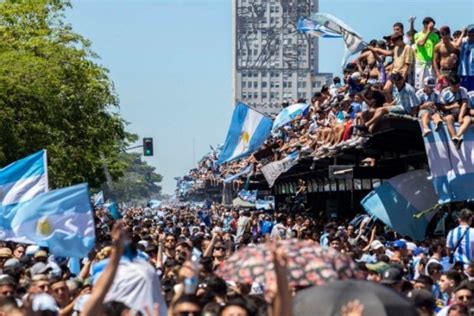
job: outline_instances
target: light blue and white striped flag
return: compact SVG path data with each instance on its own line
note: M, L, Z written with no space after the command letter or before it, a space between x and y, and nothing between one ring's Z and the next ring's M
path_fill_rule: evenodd
M251 164L242 170L238 173L234 175L228 177L224 179L224 183L230 183L240 178L240 177L249 175L252 171L253 169L253 165Z
M277 116L273 122L272 131L274 131L279 128L294 120L299 116L303 115L308 108L310 108L308 104L301 103L297 103L289 106L281 110L281 111Z
M310 19L302 17L299 18L297 25L297 30L300 32L307 33L313 36L327 38L338 38L342 37L342 35L331 31L324 26Z
M93 196L94 206L95 207L99 207L103 205L104 203L104 196L103 191L101 191L97 193Z
M51 253L57 256L66 257L85 257L95 244L95 227L88 189L88 185L85 183L43 193L18 208L12 220L11 225L16 236L24 236L29 240L41 246L48 247Z
M250 108L245 104L239 102L235 107L226 140L222 151L219 156L217 163L220 164L242 158L251 154L260 148L260 147L270 135L272 126L272 120L268 117Z
M433 212L429 212L420 218L413 218L417 213L431 209L437 202L437 197L429 180L427 172L423 170L415 170L393 177L371 192L360 203L368 213L379 219L398 233L404 236L409 236L417 240L424 240L428 224L434 214Z
M463 142L459 150L456 149L450 138L445 124L436 132L432 123L431 124L432 133L424 138L425 147L432 178L434 189L439 199L439 204L444 203L474 199L474 191L471 187L474 182L474 132L470 127L463 136ZM455 127L457 131L459 126L456 122Z
M356 32L341 20L329 14L325 13L316 13L310 18L317 24L323 26L328 30L334 33L342 35L346 46L345 56L343 57L342 66L343 67L347 64L349 57L363 50L366 45L362 39L362 37Z
M0 170L0 240L14 240L25 242L29 241L24 238L17 239L11 228L11 222L18 208L38 195L48 191L47 153L45 149L15 162Z

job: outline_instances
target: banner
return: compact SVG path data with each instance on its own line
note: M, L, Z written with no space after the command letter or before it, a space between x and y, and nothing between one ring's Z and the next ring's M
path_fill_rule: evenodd
M416 170L402 174L390 179L368 194L360 203L368 213L379 219L398 233L404 236L409 236L414 239L420 241L425 238L426 229L434 213L430 211L420 218L415 218L414 215L432 208L437 204L437 197L432 185L425 170Z
M335 33L323 26L310 19L309 19L302 17L298 20L297 26L297 30L300 32L307 33L314 36L318 37L329 38L338 38L343 37L339 34Z
M438 203L444 203L474 199L474 191L471 186L474 182L474 133L472 128L468 128L463 137L463 141L459 150L454 146L444 123L437 132L432 122L430 126L432 132L428 136L424 138L425 147L432 178L434 189L438 197ZM460 127L456 122L455 126L456 130Z
M238 194L239 197L243 200L250 203L255 203L257 198L257 190L241 190Z
M269 188L273 186L277 178L283 173L287 171L297 164L299 157L299 152L295 152L288 155L288 156L281 160L270 163L262 167L261 170L266 180L269 185Z

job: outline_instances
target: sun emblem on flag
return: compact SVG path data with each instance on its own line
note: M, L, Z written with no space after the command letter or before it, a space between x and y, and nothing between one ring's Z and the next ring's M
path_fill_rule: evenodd
M37 232L39 235L48 236L52 233L52 228L50 223L46 217L42 217L44 218L39 219L37 223Z
M249 142L250 138L250 134L246 131L243 131L241 134L241 139L244 145L244 147L248 147Z

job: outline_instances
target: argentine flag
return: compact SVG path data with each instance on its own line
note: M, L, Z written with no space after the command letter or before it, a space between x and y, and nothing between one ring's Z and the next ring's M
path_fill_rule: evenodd
M217 162L219 164L232 161L247 156L254 152L263 144L270 134L272 126L272 120L264 115L250 108L245 104L239 102L235 107L226 140L222 151Z
M46 150L42 150L36 153L12 163L0 170L0 240L8 240L27 241L25 238L17 239L11 228L11 222L17 211L17 209L37 196L48 191L47 155Z
M95 207L101 207L104 203L104 198L103 191L101 191L99 192L93 196L94 206Z
M14 216L11 222L11 226L16 236L24 236L29 240L43 247L48 247L50 252L56 256L81 258L86 256L95 244L95 227L88 189L88 185L85 183L47 192L40 195L18 207Z
M299 116L300 116L304 115L309 107L309 105L307 104L302 103L298 103L289 106L285 108L278 114L273 123L272 131L273 130L274 131L290 122L294 120Z
M307 33L314 36L318 37L331 38L340 38L343 36L330 30L324 26L310 19L304 18L305 17L300 17L297 24L297 30L300 32Z

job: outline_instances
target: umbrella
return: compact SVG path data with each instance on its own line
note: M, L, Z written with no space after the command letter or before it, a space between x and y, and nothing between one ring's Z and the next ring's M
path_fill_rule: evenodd
M344 281L335 281L323 286L312 287L298 292L293 303L293 314L300 316L325 316L340 315L342 306L353 300L359 300L364 307L363 316L388 316L392 315L399 316L412 316L419 315L411 302L391 289L374 282L357 280L346 280Z
M362 277L351 258L332 249L322 249L315 241L305 240L290 239L277 242L277 247L285 250L288 260L288 280L290 285L300 287L325 284L330 281L341 279L357 278ZM251 247L245 247L236 252L219 267L216 273L224 279L228 281L232 281L250 284L254 282L268 286L274 280L275 276L272 258L272 254L267 243Z

